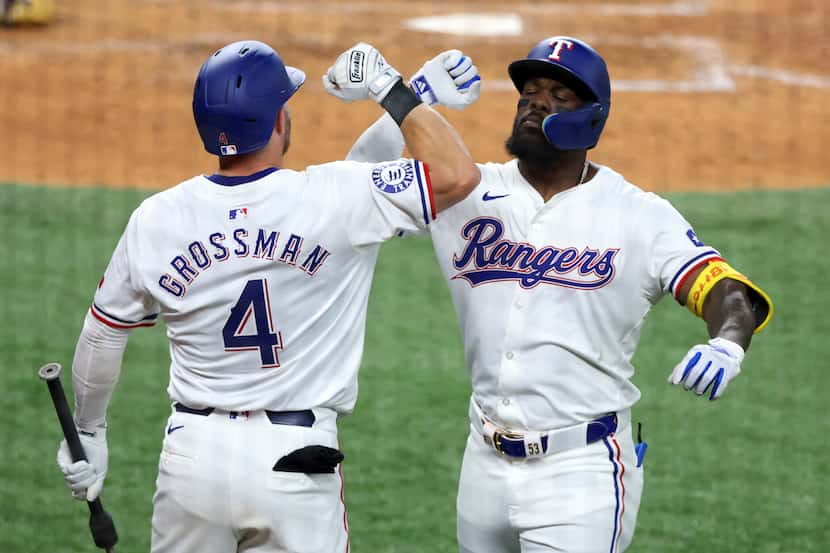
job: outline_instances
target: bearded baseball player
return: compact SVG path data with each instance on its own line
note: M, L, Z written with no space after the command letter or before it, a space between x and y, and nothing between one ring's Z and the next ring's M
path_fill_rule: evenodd
M645 444L632 439L630 408L641 396L630 380L635 370L631 362L647 312L667 293L706 322L711 340L694 346L670 374L669 382L716 401L736 377L753 333L766 326L774 309L767 295L696 236L689 223L666 201L631 184L611 168L587 161L586 152L597 144L610 111L610 81L605 62L591 46L575 38L560 36L545 39L507 69L519 95L512 132L505 145L514 159L506 163L480 164L481 182L470 196L453 206L427 228L457 311L473 390L470 406L471 428L463 460L457 500L457 534L461 553L614 553L626 550L632 539L642 491ZM397 158L393 136L400 134L392 121L381 119L361 136L349 156L354 159Z
M155 553L347 553L348 537L336 419L352 411L357 394L357 372L362 352L368 295L380 243L402 231L417 232L434 223L436 214L465 197L479 181L479 170L451 127L412 90L374 47L361 43L342 53L323 78L326 91L345 101L372 99L382 105L401 132L414 158L376 164L339 161L295 171L282 168L291 133L287 102L305 81L303 71L285 65L270 45L252 40L232 43L213 53L201 68L194 86L193 115L206 151L218 157L218 172L192 178L145 200L131 216L96 292L79 338L73 362L74 418L89 460L72 464L65 442L60 444L57 461L75 498L93 500L100 494L107 471L106 414L130 331L165 320L171 355L169 393L173 409L165 427L153 505L151 551ZM459 67L456 53L429 62L429 86L460 103L472 103L478 95L477 69L470 64Z

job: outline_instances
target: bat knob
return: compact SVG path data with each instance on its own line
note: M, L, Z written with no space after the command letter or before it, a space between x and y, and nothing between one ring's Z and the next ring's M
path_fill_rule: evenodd
M53 363L49 363L41 367L38 371L38 376L42 379L46 381L54 380L59 378L61 370L61 364L54 362Z

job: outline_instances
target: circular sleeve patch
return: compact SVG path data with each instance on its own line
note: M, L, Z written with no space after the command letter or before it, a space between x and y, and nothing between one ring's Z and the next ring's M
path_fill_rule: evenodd
M372 170L372 177L373 183L377 188L386 193L392 194L401 192L407 189L412 183L415 177L412 162L408 160L399 160L377 165Z

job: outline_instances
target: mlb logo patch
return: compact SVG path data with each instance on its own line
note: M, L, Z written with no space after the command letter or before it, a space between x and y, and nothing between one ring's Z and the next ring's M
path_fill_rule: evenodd
M230 155L236 155L237 153L237 147L234 145L221 145L220 148L221 155L229 156Z
M229 220L233 220L242 218L246 218L248 214L248 207L241 207L239 208L234 208L229 210Z

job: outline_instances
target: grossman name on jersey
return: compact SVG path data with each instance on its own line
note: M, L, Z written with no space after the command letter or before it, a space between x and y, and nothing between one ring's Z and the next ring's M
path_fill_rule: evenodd
M465 279L474 287L485 283L503 281L517 281L524 288L532 288L542 283L581 289L598 289L609 283L615 276L614 258L620 249L612 247L601 252L595 249L585 248L545 246L538 249L532 245L503 239L504 225L499 219L491 217L479 217L468 222L462 229L462 237L466 239L467 243L461 255L454 255L453 266L460 271L453 279Z
M244 228L238 228L233 231L229 240L224 233L216 232L210 234L207 240L208 246L202 241L195 241L189 244L185 251L171 259L170 265L180 279L168 273L162 274L157 283L166 291L176 297L183 297L187 290L187 286L195 280L200 273L210 268L214 262L224 262L233 257L237 259L250 257L267 261L275 261L274 256L277 251L281 251L276 261L296 267L312 277L329 256L330 252L317 243L311 250L302 248L303 237L291 233L279 249L280 232L257 229L255 239L249 240L249 231ZM249 244L253 240L253 249Z

